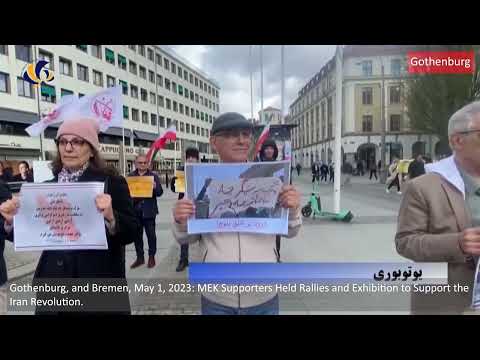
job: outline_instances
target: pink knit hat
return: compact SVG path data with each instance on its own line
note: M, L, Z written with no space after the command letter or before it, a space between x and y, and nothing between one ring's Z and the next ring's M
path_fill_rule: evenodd
M100 146L98 136L99 130L99 126L97 121L93 119L87 118L81 118L73 120L68 120L62 123L57 132L57 139L62 135L68 134L69 135L75 135L80 137L88 142L94 148L98 150Z

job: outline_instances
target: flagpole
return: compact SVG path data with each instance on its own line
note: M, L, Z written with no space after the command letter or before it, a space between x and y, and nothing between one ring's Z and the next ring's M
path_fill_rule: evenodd
M40 100L41 93L40 88L40 86L42 85L38 84L34 87L36 87L37 103L37 109L39 117L39 119L41 119ZM39 136L40 136L40 143L41 161L45 160L45 158L43 148L43 135L44 131L42 131ZM33 44L34 56L34 60L36 64L38 60L37 53L37 46Z
M123 160L123 175L125 178L126 174L126 160L125 143L125 134L124 123L122 120L122 142Z
M252 51L252 45L250 45L249 48L249 54L250 72L250 86L251 104L251 115L252 123L254 118L253 111L253 70Z
M263 124L263 120L264 116L263 112L264 108L263 97L263 45L260 45L260 63L261 81L261 105L260 120L260 124Z
M334 213L340 213L340 199L341 191L340 187L341 173L341 147L342 125L343 84L343 48L341 45L337 45L336 54L336 119L335 136L334 157L335 161L334 180Z
M280 123L283 124L284 122L284 92L285 88L284 79L284 45L281 45L281 116Z

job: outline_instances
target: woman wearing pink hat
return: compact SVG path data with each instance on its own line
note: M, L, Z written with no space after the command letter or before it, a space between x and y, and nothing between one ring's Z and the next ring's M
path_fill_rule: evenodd
M44 251L38 263L34 278L34 282L44 279L96 278L109 279L118 279L115 285L126 284L125 275L125 245L133 243L139 231L140 226L134 212L132 201L125 178L119 177L115 169L107 167L99 153L98 124L93 120L84 118L65 121L58 129L56 140L58 154L52 163L52 171L55 178L50 182L105 182L105 193L98 195L95 200L97 208L104 216L108 246L108 250L100 250ZM97 301L104 301L122 313L130 313L128 294L117 294L108 294L109 297ZM2 204L0 211L8 224L12 222L13 216L18 208L18 200L8 200L9 204ZM38 307L36 313L43 312Z

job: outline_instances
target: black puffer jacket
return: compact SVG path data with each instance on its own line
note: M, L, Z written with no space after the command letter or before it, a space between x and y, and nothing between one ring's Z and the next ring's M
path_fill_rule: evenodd
M273 159L271 160L270 161L276 161L278 156L278 148L274 140L271 139L267 139L263 144L260 151L260 161L269 161L265 159L265 149L268 147L273 147L274 151Z

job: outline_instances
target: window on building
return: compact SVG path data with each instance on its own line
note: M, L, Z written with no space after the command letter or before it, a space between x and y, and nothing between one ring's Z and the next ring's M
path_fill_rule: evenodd
M140 55L145 57L145 45L138 45L138 51Z
M122 91L123 95L128 95L128 86L127 82L120 80L119 79L119 83L122 87Z
M149 120L148 119L148 113L144 111L142 111L142 123L147 124L148 124Z
M164 106L164 97L160 95L158 95L158 105L163 108Z
M131 61L129 61L129 70L132 74L137 75L137 66L135 62Z
M0 54L3 55L8 55L8 45L0 45Z
M164 58L164 68L169 71L170 69L170 63L168 59Z
M189 96L189 92L187 88L184 88L184 92L185 98L187 98L188 100Z
M190 132L190 124L188 123L186 123L186 133L189 134Z
M190 92L190 99L193 103L194 99L194 94L191 90Z
M10 93L10 83L9 74L1 72L0 73L0 92L6 93Z
M172 62L171 65L171 72L175 74L176 74L176 64Z
M30 45L15 45L15 49L16 57L17 59L28 63L32 62L33 58L32 53L32 46Z
M156 105L156 97L155 93L151 92L150 93L150 103L154 105Z
M205 135L205 129L203 128L201 128L201 136L204 137Z
M160 54L155 54L156 56L156 64L160 66L162 65L162 58Z
M200 128L201 127L197 126L197 136L200 136Z
M200 104L203 106L204 105L203 96L200 96Z
M177 66L177 73L178 77L182 78L182 74L183 70L181 66Z
M365 105L372 105L373 101L373 89L370 87L364 87L366 88L362 88L362 104Z
M363 115L362 120L362 131L365 132L372 132L373 124L373 119L372 115Z
M72 91L67 89L63 89L62 87L61 92L61 97L68 96L68 95L72 95L75 93Z
M159 116L159 123L160 127L165 127L165 118L163 116Z
M145 102L148 102L148 93L146 89L141 88L140 93L141 91L141 100Z
M185 69L183 72L183 77L185 81L188 81L188 73Z
M142 66L139 66L139 73L140 77L146 80L146 68Z
M362 61L362 70L363 76L372 76L372 61L370 60L364 60L366 61Z
M102 87L103 85L103 74L101 72L94 70L93 71L93 81L94 85L96 85Z
M54 86L47 85L42 83L41 88L41 95L42 101L53 103L56 103L56 91Z
M89 82L89 76L88 67L84 66L80 64L77 64L77 74L78 80Z
M119 54L117 56L117 61L119 68L123 69L121 70L126 70L126 66L127 62L126 57L123 56Z
M60 57L59 59L60 69L60 73L64 75L70 76L74 75L72 73L72 62L69 60Z
M390 94L390 104L399 104L401 100L401 95L400 86L396 85L398 86L393 86L389 88Z
M86 45L76 45L76 48L86 53L87 53L87 50L88 46Z
M190 108L189 107L185 105L185 115L189 116L190 114Z
M128 106L123 106L123 118L128 120L129 118L129 110Z
M171 110L171 100L167 98L166 99L166 108L169 110Z
M166 123L167 123L167 127L170 127L171 126L172 120L169 118L167 118Z
M106 80L107 78L107 87L115 87L116 83L116 79L114 77L107 75Z
M192 85L193 83L193 75L191 74L189 74L189 81Z
M18 76L17 81L17 88L18 96L20 96L30 98L34 98L34 96L33 85L22 78Z
M149 81L154 84L155 84L155 73L153 71L149 70Z
M180 103L179 104L179 110L180 114L184 114L184 105Z
M138 123L139 119L139 110L132 108L132 121L137 121Z
M154 52L151 48L147 48L147 52L148 58L150 61L154 62Z
M157 126L157 115L155 114L151 114L150 124L153 126Z
M178 90L178 94L183 96L183 88L179 83L177 88Z
M92 56L100 59L102 58L101 47L101 45L90 45L91 53Z
M180 131L183 132L185 131L184 124L184 122L180 122Z
M391 62L391 71L392 75L396 76L400 76L401 72L401 59L392 59Z
M212 86L208 85L208 92L210 96L211 94L211 87Z
M212 115L209 115L209 122L212 123Z
M198 78L195 77L195 86L198 87L199 85Z
M401 118L399 114L392 114L390 117L390 131L400 131L401 129Z
M136 52L136 45L128 45L129 49Z
M134 98L138 99L138 87L134 85L130 85L130 93L132 98Z
M177 93L177 85L173 80L172 83L172 92Z
M195 94L195 102L198 103L199 103L199 95L197 94Z
M200 113L201 117L200 115L202 121L204 121L204 113L202 112Z
M195 117L195 113L193 108L190 109L191 115L191 117L194 118Z
M200 89L203 90L203 81L202 80L198 81L200 82Z
M165 86L164 85L163 81L163 77L162 76L157 74L157 84L161 87Z
M41 49L39 51L39 59L42 60L46 61L49 63L46 66L47 69L54 70L54 58L53 54L50 53Z
M173 110L176 112L178 112L178 105L176 101L174 99L173 104Z
M200 119L200 114L198 110L196 110L196 119Z
M165 89L169 90L171 89L170 84L170 80L166 78L164 80L165 85Z

